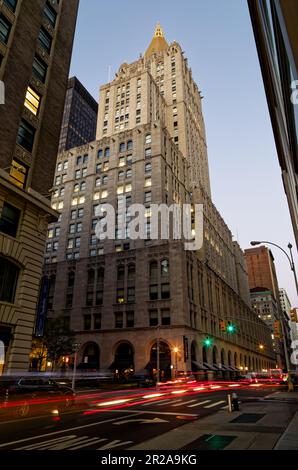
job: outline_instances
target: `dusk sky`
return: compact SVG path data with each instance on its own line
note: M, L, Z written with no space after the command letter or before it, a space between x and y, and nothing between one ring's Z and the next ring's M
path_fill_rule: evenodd
M111 66L111 80L123 62L133 62L145 51L151 40L156 23L160 21L168 42L178 41L185 52L195 80L203 94L203 107L207 136L212 196L214 203L243 249L249 247L250 240L270 240L286 248L289 241L293 244L295 259L297 263L295 243L287 203L282 184L281 176L255 44L246 0L164 0L138 1L134 0L106 2L99 0L80 0L80 6L70 74L76 76L98 101L99 86L107 82ZM292 273L285 255L277 249L273 249L279 284L287 290L292 304L298 305Z

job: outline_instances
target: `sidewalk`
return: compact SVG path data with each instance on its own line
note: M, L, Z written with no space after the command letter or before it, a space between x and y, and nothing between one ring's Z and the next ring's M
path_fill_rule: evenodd
M269 395L267 399L254 402L241 403L239 412L230 413L224 409L216 413L182 426L133 447L129 450L190 450L211 449L240 450L270 450L274 449L283 450L289 449L298 451L298 392Z

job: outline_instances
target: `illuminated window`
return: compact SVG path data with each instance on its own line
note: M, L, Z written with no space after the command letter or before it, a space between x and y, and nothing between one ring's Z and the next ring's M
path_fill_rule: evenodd
M121 289L117 289L117 303L119 304L123 304L125 300L124 297L124 289L120 288Z
M119 160L119 167L121 167L125 166L125 157L120 157Z
M125 192L131 192L132 190L132 186L129 182L129 184L126 184L125 188Z
M108 196L108 191L107 190L103 190L101 194L101 199L107 198Z
M39 110L40 102L41 97L29 86L27 89L25 100L25 107L31 111L34 115L37 115Z
M145 187L151 187L152 185L152 183L151 178L146 178L145 181Z
M25 186L27 176L28 172L28 168L22 163L17 162L19 161L13 160L11 165L10 172L10 180L16 185L22 188Z

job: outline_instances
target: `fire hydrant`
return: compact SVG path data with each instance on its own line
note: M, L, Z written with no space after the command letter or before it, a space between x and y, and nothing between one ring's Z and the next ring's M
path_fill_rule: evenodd
M239 411L239 403L237 393L233 392L235 393L232 393L232 405L233 411Z

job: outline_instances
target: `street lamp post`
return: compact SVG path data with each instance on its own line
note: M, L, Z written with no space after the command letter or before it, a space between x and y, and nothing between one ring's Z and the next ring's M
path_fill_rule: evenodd
M74 354L74 364L72 380L72 388L74 391L75 387L76 369L77 365L77 354L81 345L80 343L75 343L74 346L75 349Z
M288 391L293 391L294 389L293 383L291 377L291 368L289 356L286 339L283 314L279 310L279 316L281 325L283 341L283 345L284 349L286 365L288 376ZM251 246L256 246L262 244L267 244L272 245L280 249L286 256L290 264L290 267L293 273L295 282L296 290L298 296L298 286L296 273L295 266L292 253L292 246L289 242L288 246L290 253L290 258L286 251L281 247L273 242L265 241L251 241Z
M160 326L158 323L157 332L158 330L157 341L157 346L156 350L157 358L157 363L156 382L156 386L157 390L159 390L160 376Z
M178 347L176 347L174 348L175 356L175 376L177 379L178 373Z

